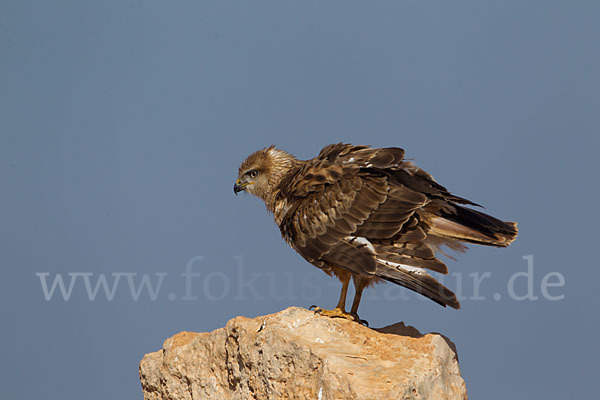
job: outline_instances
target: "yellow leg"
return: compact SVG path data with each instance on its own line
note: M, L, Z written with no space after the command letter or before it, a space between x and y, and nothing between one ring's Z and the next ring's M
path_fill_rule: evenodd
M359 277L355 277L354 281L355 287L355 295L352 306L351 311L352 314L357 314L358 309L360 302L362 294L362 293L368 282L367 280Z
M346 274L348 275L341 278L342 283L342 287L339 300L336 309L339 309L345 312L345 307L347 292L350 280L351 275L350 273Z
M342 288L339 300L337 306L332 310L323 309L317 306L311 306L310 309L314 309L315 313L332 318L342 318L368 325L365 321L361 320L356 313L360 299L362 291L366 285L366 281L359 287L355 278L356 293L353 304L351 313L345 312L345 307L347 292L351 276L352 274L348 273L339 277L342 282ZM359 282L363 282L362 278Z

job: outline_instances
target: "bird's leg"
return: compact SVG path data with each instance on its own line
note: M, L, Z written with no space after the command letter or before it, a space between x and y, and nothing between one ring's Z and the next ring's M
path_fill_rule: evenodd
M349 319L353 318L345 311L345 307L347 292L351 276L351 273L345 271L342 273L339 272L336 274L342 283L342 287L339 300L337 305L334 310L329 310L323 309L315 305L311 306L310 309L314 309L315 313L331 317L337 317Z
M355 276L354 279L355 290L355 294L352 306L350 313L354 318L358 322L364 325L368 326L368 322L359 318L358 313L357 313L361 298L363 290L368 285L368 280L357 276Z
M350 272L339 272L339 270L336 274L342 283L342 288L339 300L337 306L333 310L329 310L323 309L317 306L311 306L310 309L314 309L315 313L325 316L336 318L341 318L348 319L353 321L362 322L362 321L352 314L345 311L345 306L347 293L350 280L351 276L352 276Z
M342 283L342 287L340 295L336 309L338 309L345 313L345 308L346 298L350 280L351 274L348 273L343 279L341 279Z

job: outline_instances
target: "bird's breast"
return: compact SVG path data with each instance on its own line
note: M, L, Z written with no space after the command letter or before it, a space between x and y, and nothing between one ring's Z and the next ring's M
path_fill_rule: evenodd
M280 199L276 201L275 206L273 213L275 222L278 226L281 226L281 222L282 224L284 218L290 210L291 206L287 200L285 199Z

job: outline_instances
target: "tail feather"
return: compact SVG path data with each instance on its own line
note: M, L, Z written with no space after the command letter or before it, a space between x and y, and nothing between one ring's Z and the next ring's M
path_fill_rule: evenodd
M518 233L517 222L505 222L495 218L487 214L461 206L454 205L454 212L442 211L439 216L433 218L429 233L435 235L459 240L465 242L502 247L506 247L516 239Z
M455 309L459 309L460 305L455 294L427 273L421 268L379 259L377 261L376 275L383 279L407 288L425 296L444 307L449 306Z

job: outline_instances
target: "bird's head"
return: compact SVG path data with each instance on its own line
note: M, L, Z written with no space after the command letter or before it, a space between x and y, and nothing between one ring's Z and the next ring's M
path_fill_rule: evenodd
M238 178L234 186L234 192L236 195L241 191L245 191L262 199L268 204L279 185L283 176L294 166L297 160L290 154L282 150L277 149L273 146L257 151L249 156L240 166L238 174Z

